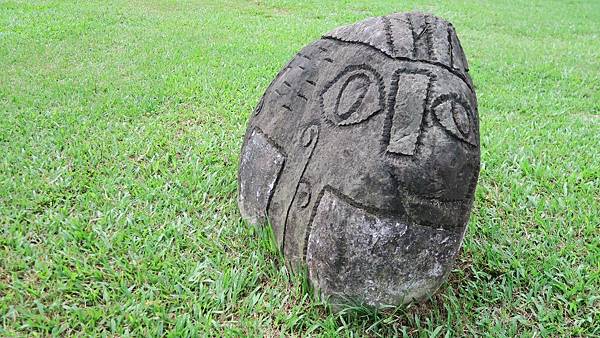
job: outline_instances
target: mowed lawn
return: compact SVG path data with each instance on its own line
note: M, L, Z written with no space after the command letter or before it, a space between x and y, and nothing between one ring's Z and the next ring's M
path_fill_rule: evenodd
M0 336L61 335L170 336L407 335L577 336L600 335L600 1L488 1L474 2L324 1L0 1ZM273 77L300 48L334 27L378 15L411 10L429 11L454 23L467 55L478 96L481 125L482 168L474 208L462 251L447 283L425 304L379 313L364 309L332 315L321 301L307 296L304 278L288 274L266 231L257 230L242 221L236 205L238 156L249 115Z

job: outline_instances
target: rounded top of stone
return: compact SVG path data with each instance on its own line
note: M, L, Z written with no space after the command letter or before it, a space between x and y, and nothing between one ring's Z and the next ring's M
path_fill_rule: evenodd
M417 61L433 64L446 68L464 80L472 87L472 82L468 73L469 69L468 63L456 33L452 24L434 15L417 12L409 13L396 13L386 16L369 18L354 24L336 28L322 37L347 42L361 43L375 48L392 58Z

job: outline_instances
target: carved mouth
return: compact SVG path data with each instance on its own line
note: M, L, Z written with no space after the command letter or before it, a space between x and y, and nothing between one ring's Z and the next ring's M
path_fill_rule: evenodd
M462 239L462 231L444 229L407 222L399 216L377 214L366 210L346 196L341 195L331 187L325 187L315 208L308 235L306 258L311 281L328 295L342 295L364 300L370 305L379 306L384 301L393 300L397 303L403 303L424 297L435 290L442 283L452 264Z

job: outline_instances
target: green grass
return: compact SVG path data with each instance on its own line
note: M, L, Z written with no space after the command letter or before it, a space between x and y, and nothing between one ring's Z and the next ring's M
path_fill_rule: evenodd
M1 1L0 11L0 336L59 335L258 335L412 335L573 336L600 335L600 1L506 1L425 3L381 1L366 2L222 1ZM482 169L473 212L461 256L448 281L427 304L381 313L361 310L332 315L320 301L308 297L302 277L289 276L267 234L243 223L236 206L236 176L238 156L248 116L275 74L300 48L334 27L371 16L416 9L432 12L454 23L468 57L480 104L482 147Z

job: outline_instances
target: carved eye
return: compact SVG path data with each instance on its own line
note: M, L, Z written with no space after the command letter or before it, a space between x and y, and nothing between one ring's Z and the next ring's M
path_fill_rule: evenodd
M469 116L464 106L454 104L454 102L450 102L453 120L458 130L464 138L468 138L471 130L471 124Z
M437 118L437 119L444 129L457 138L463 141L475 146L477 145L476 136L474 129L474 119L469 106L456 98L450 97L433 106L433 109Z
M326 118L332 122L340 126L345 126L360 123L383 109L383 98L381 77L372 69L365 66L350 66L336 76L333 80L326 84L320 96L321 102L321 107Z

